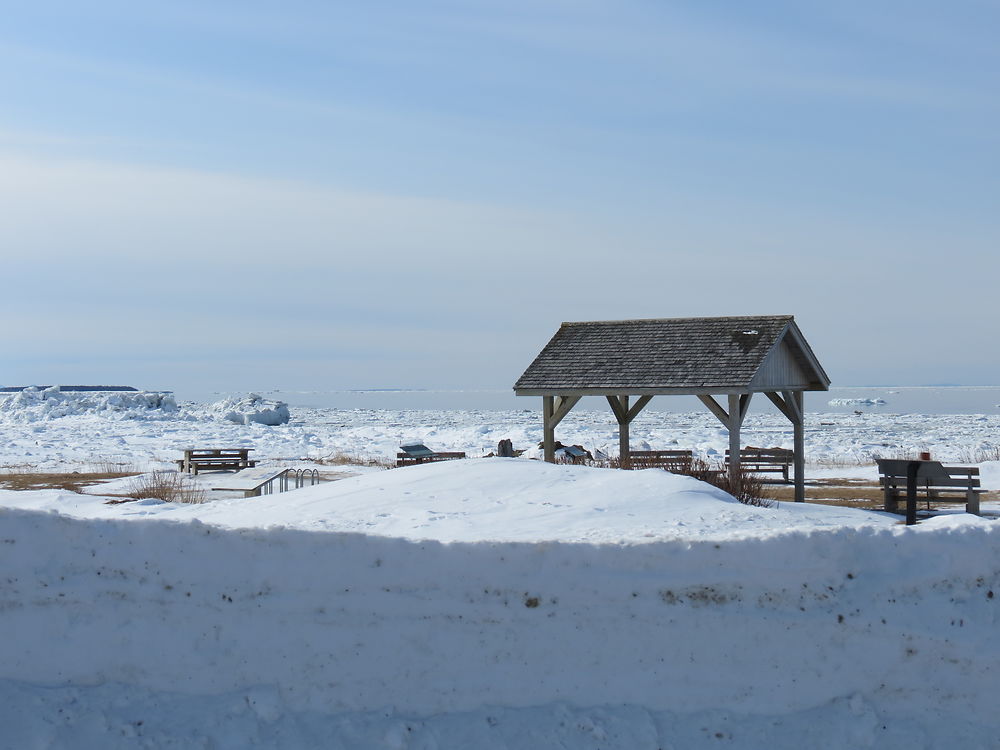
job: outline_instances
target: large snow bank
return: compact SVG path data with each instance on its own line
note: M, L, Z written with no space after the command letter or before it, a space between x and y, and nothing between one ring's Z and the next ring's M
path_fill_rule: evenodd
M168 415L177 412L178 408L172 394L140 391L104 392L72 391L62 392L58 385L40 390L34 386L14 393L0 395L0 416L12 421L31 422L42 421L75 415L96 414L123 419L149 418L153 412Z
M0 633L0 746L120 747L195 742L222 747L248 746L574 748L719 747L990 747L1000 730L992 699L1000 647L995 637L1000 586L1000 547L994 523L962 514L908 528L883 515L786 504L777 509L747 508L705 486L658 472L619 472L496 459L435 464L386 472L275 496L180 507L152 504L103 505L99 499L54 492L0 493Z
M289 406L284 402L266 399L258 394L251 393L241 396L234 396L224 399L209 406L209 411L217 414L227 421L237 424L249 424L254 423L271 426L286 424L290 418Z

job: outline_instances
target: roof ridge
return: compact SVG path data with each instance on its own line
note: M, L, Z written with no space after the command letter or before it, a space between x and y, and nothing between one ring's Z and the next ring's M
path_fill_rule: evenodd
M746 315L742 316L714 316L692 317L656 318L627 319L590 321L562 321L561 326L573 326L596 325L636 323L659 323L684 321L688 322L695 321L719 321L756 320L785 321L794 320L794 315Z

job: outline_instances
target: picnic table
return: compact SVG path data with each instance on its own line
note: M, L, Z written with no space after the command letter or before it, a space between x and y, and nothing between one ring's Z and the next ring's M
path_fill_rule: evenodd
M213 448L209 449L185 449L184 458L176 461L181 471L197 475L200 470L240 470L256 467L256 461L249 459L250 448Z
M401 446L397 456L396 466L400 467L449 460L466 459L466 452L442 452L434 451L419 443L415 443Z

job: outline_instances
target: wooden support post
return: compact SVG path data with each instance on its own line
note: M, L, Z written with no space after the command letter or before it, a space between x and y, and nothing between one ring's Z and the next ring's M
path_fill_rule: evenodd
M794 496L795 502L805 502L804 479L804 406L803 395L802 391L784 393L786 402L790 404L794 415L793 426L793 449L794 483L795 487Z
M555 424L553 423L554 407L554 396L543 396L543 444L544 460L550 463L554 463L554 432Z
M629 395L618 396L621 408L626 418L619 420L619 451L621 468L628 468L630 448L629 426L630 422L628 419L629 403Z
M628 468L628 464L630 453L630 423L652 399L653 395L646 395L639 397L635 404L629 407L629 395L607 395L606 397L619 425L620 466L624 469Z
M737 488L740 475L740 431L743 417L739 394L728 394L729 418L729 438L730 448L729 471L732 488Z
M555 441L554 432L555 428L575 405L579 402L581 396L560 396L543 396L543 442L544 460L551 463L555 463Z

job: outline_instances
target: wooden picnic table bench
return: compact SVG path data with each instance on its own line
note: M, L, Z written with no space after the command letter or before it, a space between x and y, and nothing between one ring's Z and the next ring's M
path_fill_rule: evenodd
M755 474L766 473L781 473L785 484L789 482L789 470L794 461L794 454L791 449L779 448L766 448L748 447L740 450L740 466L744 471ZM731 453L728 449L725 454L725 462L729 465Z
M400 467L440 461L462 459L466 458L466 452L438 452L430 449L421 443L414 443L400 446L401 451L397 453L396 467Z
M291 469L257 468L246 468L226 479L225 486L212 487L212 491L243 491L243 497L251 497L270 494L274 493L274 484L278 483L278 492L288 491L288 474Z
M978 467L936 465L933 472L922 472L915 480L918 499L925 500L929 510L931 502L966 502L966 512L979 515L980 511L980 497L982 491ZM879 460L880 480L884 495L884 509L888 512L898 512L899 501L906 499L908 478L905 464L911 462ZM935 464L936 462L925 461L920 464Z
M256 461L249 459L250 448L215 448L211 449L185 449L184 458L176 461L181 471L197 475L200 470L234 470L238 471L256 466Z
M668 471L690 469L693 459L693 450L666 449L664 450L635 450L629 451L627 461L627 468L633 469L662 468Z
M467 457L465 452L436 452L428 456L412 456L405 453L397 453L397 459L396 466L398 467L450 460L463 459Z

